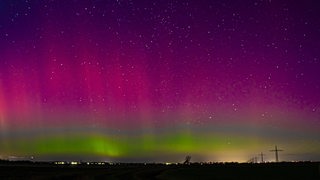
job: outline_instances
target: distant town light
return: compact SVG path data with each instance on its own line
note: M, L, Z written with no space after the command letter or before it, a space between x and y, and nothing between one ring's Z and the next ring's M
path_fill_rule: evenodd
M60 165L64 165L66 163L62 161L58 161L60 162L55 162L54 164Z

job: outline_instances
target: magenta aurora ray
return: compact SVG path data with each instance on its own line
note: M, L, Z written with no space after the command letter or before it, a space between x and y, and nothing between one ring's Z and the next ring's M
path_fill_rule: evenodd
M28 158L32 156L37 160L79 159L134 162L181 162L186 155L191 155L194 161L245 161L261 152L267 153L266 160L274 162L274 155L268 151L277 145L286 151L280 152L280 160L320 160L320 4L315 1L233 0L199 1L193 0L173 1L137 0L101 0L89 1L72 0L68 1L58 0L1 0L0 5L0 158L19 157Z

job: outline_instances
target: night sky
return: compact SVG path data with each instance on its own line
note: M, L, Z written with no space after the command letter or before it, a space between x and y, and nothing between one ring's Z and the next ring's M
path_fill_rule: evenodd
M191 155L193 161L236 161L243 162L263 152L267 161L274 161L274 154L269 151L276 145L284 151L279 154L280 160L320 160L320 3L315 0L136 0L0 0L0 159L27 159L32 156L36 160L91 160L137 162L182 162L186 155Z

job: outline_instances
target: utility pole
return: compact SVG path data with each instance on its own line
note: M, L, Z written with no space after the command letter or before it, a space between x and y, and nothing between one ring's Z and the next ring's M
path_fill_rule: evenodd
M261 163L265 162L264 161L264 155L261 151L260 155L261 159Z
M269 151L274 152L275 152L276 163L277 162L279 162L278 153L280 151L284 151L282 150L277 148L276 144L275 147L275 149Z

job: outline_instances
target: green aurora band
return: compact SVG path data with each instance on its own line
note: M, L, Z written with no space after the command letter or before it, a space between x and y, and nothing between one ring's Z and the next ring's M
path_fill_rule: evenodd
M1 146L2 153L8 155L23 156L34 156L38 158L44 157L75 156L81 157L90 156L96 156L102 159L107 159L111 161L123 158L141 158L149 157L149 159L155 158L159 158L159 155L170 157L171 156L178 156L183 157L189 154L202 157L202 160L209 161L219 161L219 158L213 156L222 156L225 161L231 160L232 155L239 157L234 161L244 161L252 155L248 152L259 152L261 147L272 148L273 139L264 137L245 136L241 136L219 133L202 132L180 131L176 132L169 132L158 134L146 133L130 135L120 135L99 133L95 132L72 133L41 135L27 136L23 138L21 136L12 138L8 141L2 141ZM312 146L311 152L317 152L320 148L320 144L317 143ZM302 141L297 141L297 144L290 143L285 147L296 146ZM311 142L302 142L301 146L310 146Z

